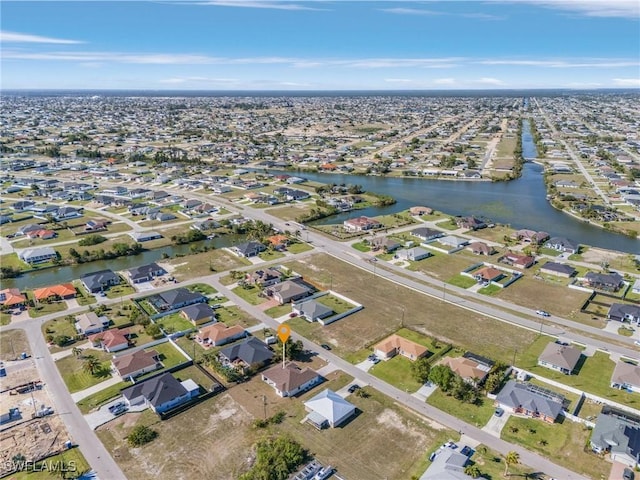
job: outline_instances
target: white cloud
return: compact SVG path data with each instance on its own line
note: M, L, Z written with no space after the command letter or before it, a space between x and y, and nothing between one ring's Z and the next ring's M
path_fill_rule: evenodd
M159 80L160 83L169 84L201 83L205 83L228 84L236 83L239 81L237 79L229 78L214 78L195 76L191 76L189 77L175 77L163 79Z
M635 18L640 17L640 2L637 0L520 0L514 3L526 3L533 4L557 10L569 11L588 16L595 17L612 17Z
M456 84L456 80L453 78L441 78L437 79L434 79L433 82L436 85L452 85Z
M502 86L506 85L506 83L501 80L494 78L488 77L484 77L475 81L474 83L485 85Z
M194 2L190 4L229 7L247 8L268 9L296 11L325 11L326 9L311 7L307 5L303 5L286 2L271 2L236 0L210 0L212 1L200 2Z
M383 80L388 83L402 83L406 84L410 83L414 83L414 80L410 79L402 78L387 78Z
M545 67L552 68L614 68L640 66L640 61L636 60L599 59L563 60L529 60L493 59L491 60L483 60L476 62L485 65L500 65L523 66Z
M614 78L613 81L614 85L622 87L636 87L640 88L640 78Z
M34 43L57 44L80 44L85 42L74 40L54 38L28 34L5 31L0 31L0 42L5 43Z

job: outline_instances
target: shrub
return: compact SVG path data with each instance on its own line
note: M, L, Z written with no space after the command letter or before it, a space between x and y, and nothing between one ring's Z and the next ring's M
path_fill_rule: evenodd
M158 434L157 432L144 425L137 425L133 430L128 436L127 439L130 446L137 447L141 446L150 442L156 438Z

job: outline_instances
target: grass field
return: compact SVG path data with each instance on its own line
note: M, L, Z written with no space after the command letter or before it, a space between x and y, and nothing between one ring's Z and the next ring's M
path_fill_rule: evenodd
M188 330L195 328L193 324L187 320L179 313L175 313L162 317L156 320L156 323L164 330L168 333L173 333Z
M285 256L286 255L281 252L273 250L267 250L262 252L258 255L261 259L266 261L270 261L285 257Z
M203 295L210 295L218 292L217 291L216 289L210 285L202 283L196 283L198 284L194 284L187 287L189 291L201 293Z
M83 414L86 414L106 403L112 399L120 395L120 390L132 384L124 381L108 387L92 395L83 399L77 403L80 410Z
M398 330L401 325L404 308L404 325L427 336L436 338L441 342L451 343L493 359L507 362L512 359L514 349L523 350L536 338L534 333L459 308L389 282L379 277L373 280L370 272L359 269L326 255L315 255L297 262L291 262L286 265L299 273L319 287L328 288L332 280L334 290L365 306L363 310L325 327L292 318L291 325L293 329L318 343L329 343L335 348L338 355L347 356L368 347ZM455 319L455 321L445 321L441 319Z
M232 306L226 306L216 309L216 313L218 316L218 321L223 322L228 326L239 325L246 328L256 325L259 323L256 319L243 310L233 304Z
M46 465L42 462L38 462L31 471L26 470L21 472L16 472L10 476L10 480L49 480L56 477L65 478L77 478L70 475L79 475L90 470L90 466L78 448L72 448L54 456L46 458ZM66 466L67 472L64 477L60 477L61 473L55 473L47 468L47 466L62 466L62 461Z
M11 360L16 358L24 352L30 355L31 351L30 350L28 341L25 332L22 330L9 330L3 332L0 336L0 360L5 361Z
M585 446L590 435L590 431L584 425L566 420L562 423L549 424L539 420L514 417L510 417L502 431L501 438L509 442L519 444L530 450L539 453L553 461L587 477L596 479L603 478L608 478L611 465L595 454L588 452Z
M329 294L328 295L324 295L316 299L317 302L330 308L337 314L343 313L355 307L356 306L339 298L333 295Z
M126 296L131 294L136 293L136 290L131 286L123 282L122 284L110 287L106 292L107 298L112 298L110 299Z
M303 253L304 252L312 250L313 248L312 246L306 243L294 243L287 246L287 251L293 254Z
M453 277L447 280L447 283L462 288L468 288L475 285L477 282L472 278L459 274L458 274Z
M239 286L232 289L234 293L244 300L253 305L258 305L265 302L267 299L264 297L258 296L263 292L260 288L256 286Z
M491 400L486 397L481 396L477 404L471 404L466 402L462 402L444 393L439 388L427 398L427 403L468 423L477 427L482 428L489 420L493 414L495 408Z
M433 256L418 262L413 262L408 269L415 271L422 271L428 274L444 281L463 270L478 262L478 257L471 254L467 255L465 251L461 251L451 255L433 251L429 251Z
M75 316L71 319L67 319L65 315L57 318L50 320L46 322L42 325L42 332L45 337L50 334L55 337L59 335L65 335L73 339L77 334L74 324L75 320Z
M216 272L231 270L252 264L248 260L238 257L222 249L217 249L206 252L173 259L167 262L174 269L172 273L178 280L184 280L201 276L210 275L212 272L211 268Z
M281 207L271 208L265 211L276 217L286 221L295 220L299 217L308 213L314 205L307 203L300 203L292 205L288 205Z
M110 366L111 354L92 349L91 354L103 363L99 372L93 375L83 370L83 360L72 355L56 361L56 365L59 370L64 381L70 393L78 392L106 380L112 376L109 370Z
M160 360L165 368L171 368L184 362L188 361L170 342L166 342L154 346L149 348L155 350L158 352Z
M281 316L285 315L291 312L291 305L289 304L284 304L286 305L281 305L277 306L267 309L264 313L272 317L273 318L277 318Z
M382 361L372 367L368 372L384 381L404 391L412 393L416 391L420 388L421 384L414 379L411 370L412 361L401 355L398 355L386 361Z

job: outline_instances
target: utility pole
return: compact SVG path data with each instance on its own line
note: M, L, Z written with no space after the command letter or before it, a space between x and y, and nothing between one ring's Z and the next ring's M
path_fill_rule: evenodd
M263 401L264 417L265 421L267 418L267 400L266 395L263 395Z

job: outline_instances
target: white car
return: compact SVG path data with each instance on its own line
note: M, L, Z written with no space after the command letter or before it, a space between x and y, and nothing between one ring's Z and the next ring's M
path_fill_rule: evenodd
M536 310L536 314L545 317L549 317L551 316L550 313L543 310Z
M634 343L635 345L640 346L640 340L635 340Z

